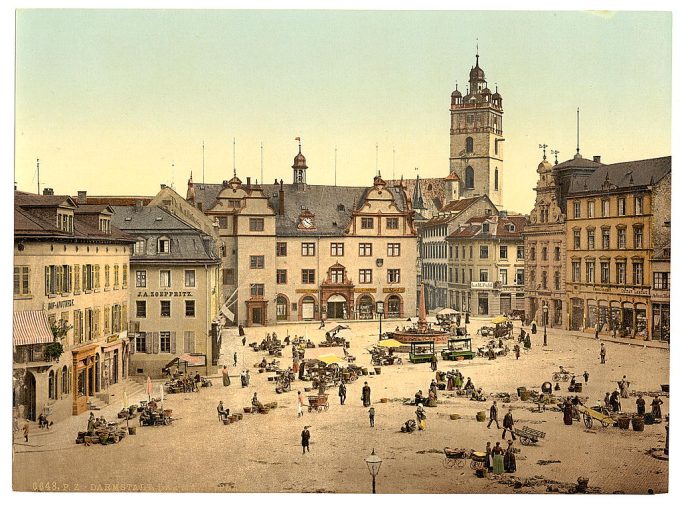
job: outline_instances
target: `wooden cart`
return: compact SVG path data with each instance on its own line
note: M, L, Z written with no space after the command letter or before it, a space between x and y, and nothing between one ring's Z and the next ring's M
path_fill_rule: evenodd
M446 360L473 359L475 355L474 351L472 351L471 338L450 338L448 341L448 348L441 351L442 359Z
M308 412L312 412L312 410L319 412L322 410L328 410L329 408L328 399L328 395L316 395L308 396Z
M430 363L435 354L434 345L434 341L423 341L419 342L411 342L411 349L409 353L409 361L412 363Z
M520 429L512 431L519 438L522 445L528 445L537 443L539 439L545 439L545 433L525 426Z
M582 413L582 417L586 428L591 429L593 425L593 420L599 421L601 423L602 427L606 427L610 425L613 425L615 421L609 413L605 410L604 412L596 410L593 408L579 406L578 411Z

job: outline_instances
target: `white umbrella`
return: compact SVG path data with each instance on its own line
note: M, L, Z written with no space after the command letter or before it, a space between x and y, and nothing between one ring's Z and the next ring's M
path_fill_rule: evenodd
M458 314L459 312L451 308L444 308L437 313L440 315L451 315Z
M160 385L159 383L160 394L161 406L161 410L163 410L164 394L164 387L162 383Z
M153 390L153 388L152 382L150 376L147 376L146 386L146 390L148 397L148 401L152 400L150 398Z

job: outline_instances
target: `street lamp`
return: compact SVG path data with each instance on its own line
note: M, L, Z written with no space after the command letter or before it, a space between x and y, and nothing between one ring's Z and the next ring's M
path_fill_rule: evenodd
M379 340L381 340L382 336L382 317L384 313L384 301L377 301L376 304L376 311L379 316Z
M382 459L377 456L373 448L372 454L368 456L365 460L372 478L372 493L375 494L376 492L375 479L379 471L382 461Z
M547 347L547 319L548 307L547 302L544 301L543 305L543 309L544 329L544 340L543 345Z

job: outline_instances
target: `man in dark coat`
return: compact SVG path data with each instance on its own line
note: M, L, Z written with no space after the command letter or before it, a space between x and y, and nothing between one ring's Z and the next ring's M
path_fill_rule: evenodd
M502 439L504 439L506 431L509 431L514 441L516 438L514 432L513 433L514 422L510 408L504 417L503 424L503 428Z
M432 371L436 371L437 369L437 359L436 354L433 354L431 360L431 367Z
M646 403L642 395L643 394L639 394L637 399L636 401L637 411L638 415L644 415L645 413L646 407Z
M344 405L346 397L346 386L344 382L344 381L340 383L338 392L341 406L342 405Z
M371 390L366 381L362 389L362 396L361 396L364 408L365 407L367 407L371 405L370 394L371 394Z
M606 351L604 343L601 343L600 353L601 363L601 364L605 364L606 352Z
M504 468L505 472L512 473L516 472L516 458L512 446L513 442L509 440L508 443L508 447L505 452L504 457Z
M311 436L309 429L308 430L309 426L305 426L301 434L301 445L302 443L303 455L305 452L305 448L308 453L309 451L309 443Z
M497 428L500 429L500 426L497 419L497 402L493 400L493 404L490 408L489 415L489 421L487 427L488 428L490 428L491 424L495 421Z
M239 336L244 336L245 334L245 332L242 324L239 324L238 327Z

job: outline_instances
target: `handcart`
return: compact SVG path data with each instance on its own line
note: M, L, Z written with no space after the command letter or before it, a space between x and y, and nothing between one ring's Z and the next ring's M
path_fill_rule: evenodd
M445 447L444 450L445 458L443 463L446 468L463 468L465 464L465 460L469 455L469 453L463 449Z
M584 424L586 428L591 429L593 425L593 420L599 421L601 423L602 427L606 427L610 425L614 424L614 420L609 414L606 410L600 411L594 409L594 408L580 407L577 409L583 414L583 418Z
M328 410L329 408L328 399L328 395L316 395L308 396L308 412L312 412L312 410L319 412L322 410Z
M512 431L518 437L519 437L521 444L526 446L532 444L536 444L539 439L545 439L545 433L525 426L525 427Z

